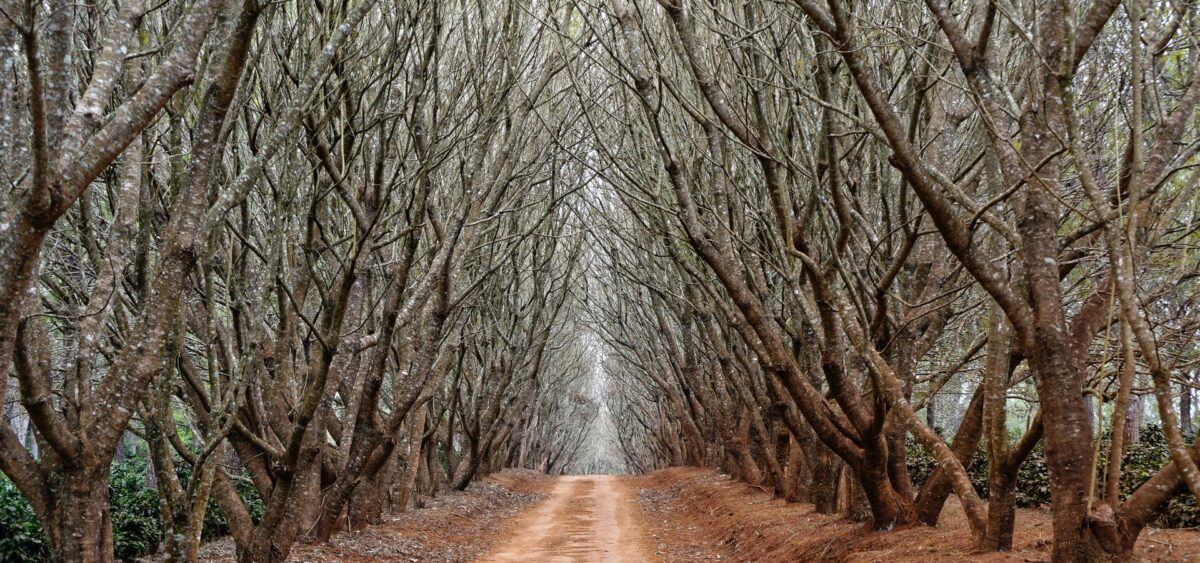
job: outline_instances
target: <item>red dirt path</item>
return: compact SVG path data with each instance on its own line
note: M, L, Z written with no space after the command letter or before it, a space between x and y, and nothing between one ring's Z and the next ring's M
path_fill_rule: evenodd
M1049 561L1051 526L1049 515L1041 510L1019 510L1013 552L979 554L973 552L965 518L954 496L948 502L938 528L919 526L881 534L841 517L814 513L812 505L789 504L756 487L748 486L708 469L676 468L637 478L633 483L640 488L640 503L648 529L644 532L655 544L655 555L665 561L817 561L934 563L955 561L1014 562ZM1200 531L1148 529L1140 537L1134 561L1172 562L1200 561Z
M938 528L919 526L881 534L841 517L816 514L810 505L785 503L758 487L747 486L708 469L676 468L636 477L584 476L551 478L529 471L507 471L488 477L465 492L440 495L428 508L396 514L364 531L338 534L330 544L301 544L292 553L290 561L363 563L376 561L445 562L476 561L502 563L755 561L760 562L839 561L936 563L953 561L1016 562L1048 561L1051 532L1049 514L1038 510L1019 510L1013 552L974 554L965 520L958 503L951 497ZM1136 562L1200 561L1200 531L1148 529L1142 534L1135 555ZM202 556L205 561L232 561L232 546L225 540L206 545Z
M535 561L549 563L586 562L621 563L638 563L651 559L641 536L641 523L634 519L636 493L628 493L629 479L610 476L572 476L559 478L545 501L521 519L511 540L478 560L494 563Z

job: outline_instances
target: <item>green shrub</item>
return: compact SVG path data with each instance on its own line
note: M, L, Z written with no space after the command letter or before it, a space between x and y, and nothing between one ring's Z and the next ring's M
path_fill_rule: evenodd
M113 465L110 471L109 489L114 550L115 557L122 560L130 560L156 552L163 539L164 528L160 515L158 489L146 487L147 459L133 458ZM19 563L48 560L50 555L49 545L30 505L7 478L0 474L0 563ZM229 534L229 526L214 501L210 498L202 534L204 540ZM248 478L237 481L236 489L246 505L252 519L256 524L263 514L264 504ZM185 488L190 477L190 468L182 463L177 466L180 480Z
M32 508L8 478L0 473L0 562L10 563L47 560L49 556L49 545L37 520Z
M1128 445L1122 461L1121 488L1123 498L1131 494L1170 461L1164 435L1159 426L1151 425L1143 429L1138 443ZM1018 470L1016 502L1018 506L1028 508L1048 505L1051 501L1044 445L1039 443ZM1171 499L1153 522L1155 526L1178 528L1200 526L1200 507L1193 496L1185 491ZM906 445L907 466L914 484L919 487L936 468L936 461L930 452L914 440L910 440ZM981 497L987 497L987 463L982 444L967 472ZM1100 465L1097 469L1098 478L1103 480L1109 443L1106 435L1102 440Z
M117 558L127 560L155 552L162 537L163 527L160 516L158 490L146 487L147 460L135 458L111 466L109 487L114 553Z
M1128 496L1171 460L1165 437L1159 425L1151 425L1141 431L1139 443L1128 446L1122 461L1122 479L1121 488L1123 496ZM1186 491L1175 495L1160 512L1153 523L1161 527L1179 528L1200 526L1200 508L1195 497Z
M1030 508L1050 504L1050 490L1048 474L1048 468L1043 444L1039 443L1033 450L1018 469L1016 500L1017 506Z
M242 500L252 521L257 524L265 511L265 505L257 490L249 479L247 474L243 470L243 478L236 481L235 488L238 495ZM213 497L210 496L202 536L205 540L226 535L230 532L228 524L224 516ZM180 477L185 482L190 475Z
M906 461L911 479L916 487L920 487L929 477L937 467L937 460L933 455L916 441L910 439L906 444ZM988 484L988 472L985 451L981 448L977 453L968 469L968 474L976 490L981 496L986 497Z
M909 474L914 486L919 487L930 477L937 466L936 460L932 453L916 441L910 438L906 443L905 453L906 455L906 463Z

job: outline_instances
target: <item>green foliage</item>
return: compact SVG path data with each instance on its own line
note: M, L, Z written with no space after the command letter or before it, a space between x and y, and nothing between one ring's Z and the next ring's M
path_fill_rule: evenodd
M1144 429L1141 433L1139 443L1128 446L1122 462L1122 477L1121 490L1123 496L1128 496L1151 477L1161 467L1167 464L1170 460L1165 437L1160 426L1152 425ZM1161 527L1179 528L1200 526L1200 505L1195 497L1185 491L1173 497L1155 519L1154 524Z
M109 492L115 558L130 560L155 552L163 540L164 526L162 522L157 489L149 487L146 480L148 460L141 458L133 458L113 465L110 472ZM7 478L0 474L0 563L16 563L48 560L50 555L49 544L31 507ZM214 501L210 498L202 534L204 540L229 534L229 526ZM236 490L243 500L253 520L257 522L263 514L264 504L248 478L237 481ZM190 477L190 468L184 464L178 464L178 475L185 488Z
M909 440L906 444L906 461L910 476L915 486L919 486L926 481L937 467L937 460L930 452L914 440ZM977 453L968 469L968 474L976 490L981 496L987 497L988 473L985 451L981 448Z
M12 483L0 473L0 563L48 560L49 556L49 545L31 507Z
M157 490L146 486L147 461L139 458L133 458L112 466L110 472L109 493L110 497L114 555L119 559L129 560L155 551L162 536L163 528L160 516L159 500Z
M265 512L265 504L247 475L243 472L243 478L238 480L235 484L235 490L245 506L252 521L257 524ZM202 538L207 539L226 535L230 532L228 524L214 499L210 497L205 519L205 523L202 533Z
M1016 489L1016 504L1020 507L1035 507L1050 504L1050 490L1048 474L1048 468L1043 443L1039 443L1028 456L1025 461L1018 469L1018 473Z
M1121 489L1123 498L1131 494L1170 461L1165 439L1159 426L1151 425L1143 429L1138 443L1128 445L1122 462ZM1039 443L1018 470L1016 502L1018 506L1027 508L1050 505L1049 481L1044 446ZM1185 491L1170 500L1153 522L1155 526L1176 528L1200 526L1200 507L1192 495ZM919 486L932 474L937 464L933 455L916 442L911 439L906 445L907 466L914 485ZM987 476L988 470L985 451L981 446L967 472L981 497L987 497ZM1102 442L1101 464L1097 469L1098 479L1103 479L1108 442L1107 435Z

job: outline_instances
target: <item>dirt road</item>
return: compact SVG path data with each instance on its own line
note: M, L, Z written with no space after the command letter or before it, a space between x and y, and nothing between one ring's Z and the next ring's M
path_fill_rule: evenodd
M567 476L558 478L547 499L522 518L514 530L512 539L499 545L492 553L479 559L488 562L556 563L563 562L643 562L653 560L652 551L646 547L633 515L639 509L631 491L619 476Z

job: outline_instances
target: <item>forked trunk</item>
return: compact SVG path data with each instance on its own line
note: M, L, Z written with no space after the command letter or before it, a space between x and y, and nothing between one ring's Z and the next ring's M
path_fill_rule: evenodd
M917 521L915 509L912 500L901 495L893 488L887 473L881 465L871 464L853 473L858 477L858 483L870 507L874 530L889 531L910 525Z
M348 530L363 530L367 525L376 524L380 522L387 498L388 484L395 469L397 453L394 448L388 461L377 471L357 486L346 508L346 526Z
M955 435L951 450L965 467L969 467L983 435L983 387L979 386L974 393ZM952 487L948 472L938 466L921 487L916 499L915 504L920 521L931 526L936 525L944 506L945 501L952 492Z

